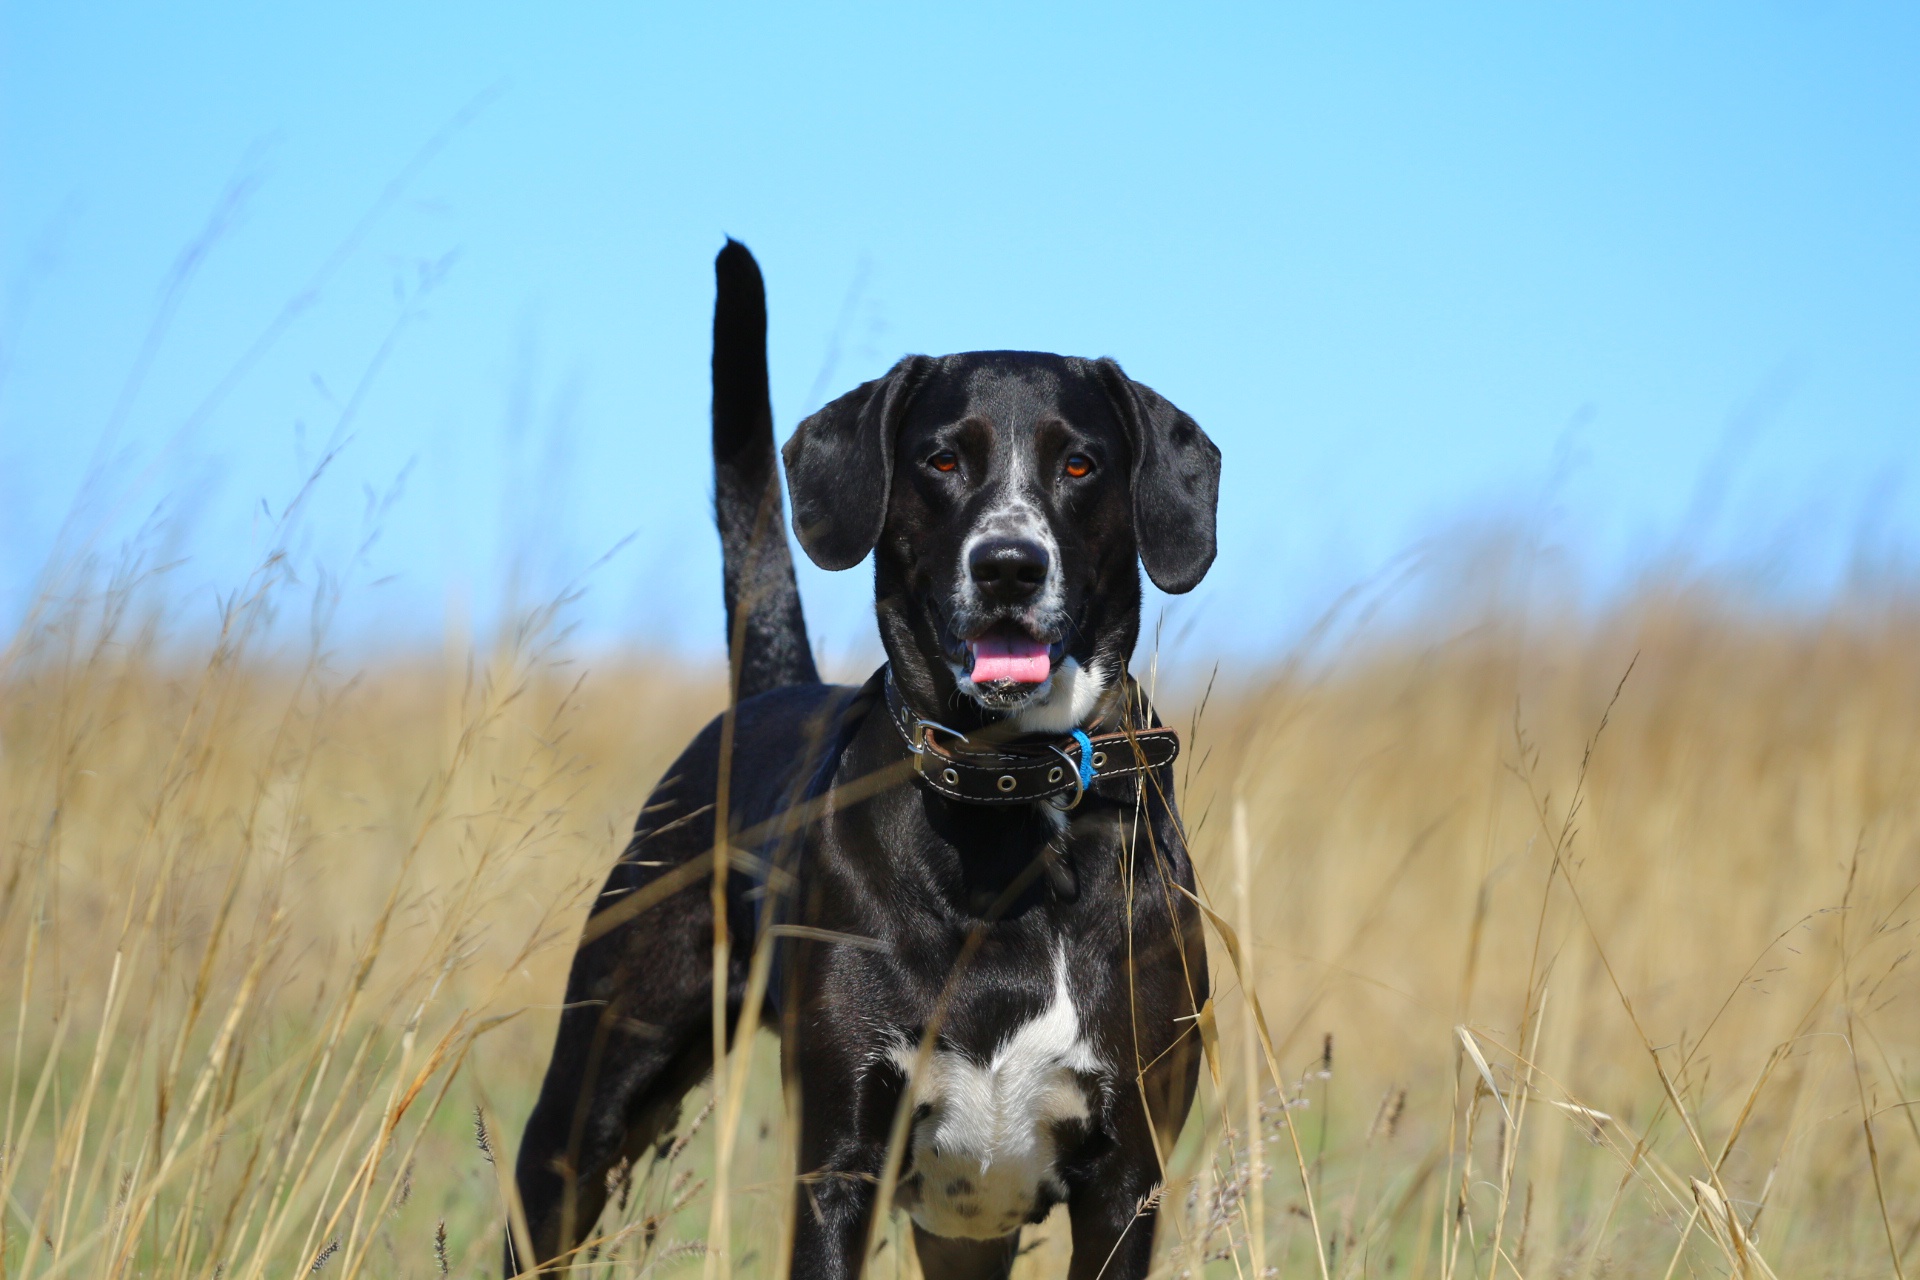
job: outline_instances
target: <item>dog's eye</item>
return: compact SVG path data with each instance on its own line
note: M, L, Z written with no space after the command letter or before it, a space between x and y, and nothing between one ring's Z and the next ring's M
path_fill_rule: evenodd
M1064 468L1066 475L1072 478L1083 478L1091 473L1094 468L1093 460L1084 454L1075 453L1067 456L1064 463Z
M931 456L928 460L928 464L936 470L945 473L953 472L957 467L958 463L957 454L948 450L942 450Z

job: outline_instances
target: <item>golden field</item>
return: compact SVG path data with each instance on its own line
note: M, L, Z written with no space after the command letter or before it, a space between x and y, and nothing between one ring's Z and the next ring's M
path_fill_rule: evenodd
M1704 588L1650 586L1598 619L1567 621L1493 601L1321 635L1297 660L1232 673L1163 672L1162 708L1189 735L1179 767L1202 886L1216 911L1212 1061L1164 1191L1158 1269L1167 1276L1883 1276L1920 1269L1920 989L1912 956L1920 904L1920 602L1898 590L1808 615L1754 608ZM124 584L49 600L0 658L0 997L6 1002L0 1271L7 1277L467 1276L497 1273L513 1143L543 1067L573 936L648 787L696 726L723 706L724 673L663 659L571 655L540 615L498 640L363 666L292 648L272 625L282 572L271 564L229 601L219 636L185 640ZM776 1276L789 1198L774 1043L763 1034L717 1108L691 1094L675 1146L630 1175L580 1273ZM1021 1276L1063 1274L1066 1239L1058 1210L1018 1265ZM881 1277L914 1273L898 1222L871 1264ZM716 1195L729 1209L726 1248L708 1236ZM1248 1032L1256 993L1272 1056Z

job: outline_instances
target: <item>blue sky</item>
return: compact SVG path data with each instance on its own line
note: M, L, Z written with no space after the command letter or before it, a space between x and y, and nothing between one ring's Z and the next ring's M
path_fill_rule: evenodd
M1323 6L378 6L8 5L1 56L0 608L15 617L94 457L111 460L106 496L84 525L108 549L163 503L190 612L239 579L327 438L350 438L308 506L303 557L339 567L352 558L373 500L405 477L340 622L362 640L432 641L447 615L489 617L511 572L529 595L553 589L631 535L574 610L587 636L718 648L720 616L704 442L711 257L726 233L750 243L769 278L777 430L906 352L1018 346L1114 357L1199 419L1225 450L1220 562L1189 607L1205 646L1243 652L1285 641L1340 592L1424 537L1521 518L1540 527L1593 595L1675 549L1803 594L1831 584L1856 550L1910 556L1920 526L1920 10L1900 5ZM858 652L869 633L866 575L804 572L802 590L829 651Z

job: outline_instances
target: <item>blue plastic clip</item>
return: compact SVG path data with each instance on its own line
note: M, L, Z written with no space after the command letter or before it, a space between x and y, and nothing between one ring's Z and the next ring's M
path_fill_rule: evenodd
M1076 728L1071 731L1071 735L1080 747L1078 766L1080 789L1084 792L1091 784L1095 772L1092 760L1093 753L1089 736L1082 729Z

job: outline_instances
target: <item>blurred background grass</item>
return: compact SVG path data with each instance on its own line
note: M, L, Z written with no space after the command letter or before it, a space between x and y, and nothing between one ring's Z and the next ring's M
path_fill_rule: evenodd
M1726 584L1668 573L1596 617L1534 607L1539 559L1522 539L1458 557L1446 588L1387 623L1364 592L1285 662L1215 674L1136 664L1188 738L1182 796L1208 901L1244 938L1245 983L1214 936L1216 1059L1169 1174L1159 1266L1168 1275L1316 1274L1314 1222L1328 1275L1885 1275L1914 1261L1920 1214L1920 998L1911 960L1920 871L1920 595L1896 582L1858 590L1811 614L1754 608ZM50 595L7 650L0 689L0 991L17 1004L8 1033L3 1260L7 1276L472 1275L496 1268L512 1146L543 1067L573 937L648 785L724 696L720 671L670 657L576 652L550 609L485 642L450 635L443 653L338 667L320 638L304 653L272 625L281 599L302 589L277 554L228 598L217 637L179 627L137 564ZM714 1137L691 1094L676 1149L637 1171L586 1268L620 1276L701 1268ZM777 1275L790 1157L770 1038L760 1037L732 1177L735 1272ZM1060 1215L1031 1232L1024 1274L1057 1274L1067 1245ZM1249 988L1264 1009L1282 1090L1247 1037ZM875 1264L883 1275L914 1271L897 1228Z

